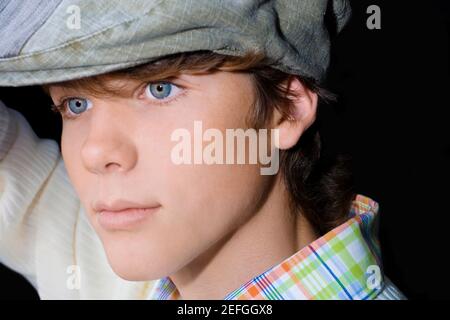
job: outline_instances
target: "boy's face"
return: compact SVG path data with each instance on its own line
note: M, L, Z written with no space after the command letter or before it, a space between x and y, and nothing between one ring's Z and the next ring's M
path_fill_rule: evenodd
M170 140L174 130L184 128L189 131L194 145L194 120L202 121L203 132L208 128L217 128L225 135L225 129L246 128L245 119L254 101L253 81L250 75L222 72L204 75L182 75L169 84L138 87L140 83L129 80L111 80L111 84L130 90L129 97L109 96L97 97L59 86L52 86L49 91L56 105L66 97L78 97L80 100L68 100L73 110L81 112L72 119L63 119L62 153L69 176L88 215L89 220L101 239L111 266L118 275L129 280L151 280L172 274L192 261L235 230L257 211L263 194L268 190L275 176L262 176L258 165L246 164L175 164L171 157L172 150L179 142ZM156 207L152 210L141 210L141 214L122 215L126 221L117 218L109 219L95 210L96 204L114 205L118 201L130 201L142 207ZM204 147L211 142L203 142Z

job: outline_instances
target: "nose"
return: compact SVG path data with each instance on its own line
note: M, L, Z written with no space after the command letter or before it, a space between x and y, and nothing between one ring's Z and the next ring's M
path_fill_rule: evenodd
M126 172L134 168L137 162L138 155L136 147L132 139L132 132L133 124L123 113L125 108L114 108L110 105L105 108L98 107L92 114L89 127L87 137L81 149L81 156L83 163L87 170L95 174L105 174L115 172Z

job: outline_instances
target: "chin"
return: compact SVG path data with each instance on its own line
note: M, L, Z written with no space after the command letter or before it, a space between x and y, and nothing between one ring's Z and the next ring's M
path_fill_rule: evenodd
M123 258L118 257L118 258L110 257L108 256L109 263L112 269L116 275L125 280L130 281L150 281L162 278L168 275L160 269L162 269L154 264L150 264L144 263L145 260L136 259L138 261L131 261L125 257Z
M115 274L119 277L124 280L131 281L149 281L158 279L159 278L154 278L147 274L148 273L136 272L136 271L129 268L119 268L113 266L115 265L111 266Z
M155 252L149 248L145 247L141 249L134 247L117 245L113 245L112 247L105 246L105 250L108 261L112 269L116 275L125 280L132 281L151 281L166 277L171 274L171 266L170 261L164 253Z

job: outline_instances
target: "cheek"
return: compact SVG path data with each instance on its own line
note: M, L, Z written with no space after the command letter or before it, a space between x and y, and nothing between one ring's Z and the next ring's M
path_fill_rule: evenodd
M71 129L63 128L61 140L61 152L67 172L70 178L72 183L76 186L78 179L82 177L82 164L80 160L80 148L79 144L81 139L76 139L74 132Z
M267 178L260 175L257 166L219 165L199 165L190 169L180 167L173 170L174 175L176 175L178 182L171 186L171 193L175 196L173 204L179 214L180 220L186 223L196 235L214 240L235 227L252 215L258 207L259 199L269 185Z
M180 142L170 140L170 136L174 130L182 128L189 131L191 146L191 159L193 163L195 138L194 121L201 121L203 132L209 128L220 129L225 140L225 129L245 128L245 117L248 113L251 101L244 96L235 94L227 97L219 93L187 98L184 103L177 105L176 115L168 112L159 131L153 131L154 136L158 138L157 146L147 141L147 146L139 149L147 150L148 158L146 172L153 172L151 184L163 191L160 195L162 203L167 203L168 216L173 218L170 224L172 235L176 235L191 244L196 243L203 248L207 247L238 225L256 210L261 196L267 190L270 180L267 176L261 176L259 165L225 164L174 164L170 157L172 149ZM211 142L205 141L201 144L203 149ZM154 170L151 166L159 168Z
M77 130L74 128L66 126L63 130L61 138L61 152L65 167L70 180L82 204L86 205L91 202L92 195L94 191L94 186L91 180L90 182L91 177L83 165L81 157L81 144L84 138L79 134L83 130Z
M63 126L61 138L61 149L63 158L66 163L71 160L76 153L79 152L81 141L82 136L77 136L76 133L78 130L74 126L68 125L64 122Z

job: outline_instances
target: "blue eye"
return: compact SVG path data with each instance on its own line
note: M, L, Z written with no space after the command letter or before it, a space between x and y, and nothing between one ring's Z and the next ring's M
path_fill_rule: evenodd
M157 83L151 83L147 85L146 89L146 93L149 98L153 98L158 100L162 100L169 97L178 87L171 83L167 82L159 82Z
M79 114L85 111L89 108L91 104L90 103L87 99L79 98L69 98L67 101L67 106L71 112L75 114Z

